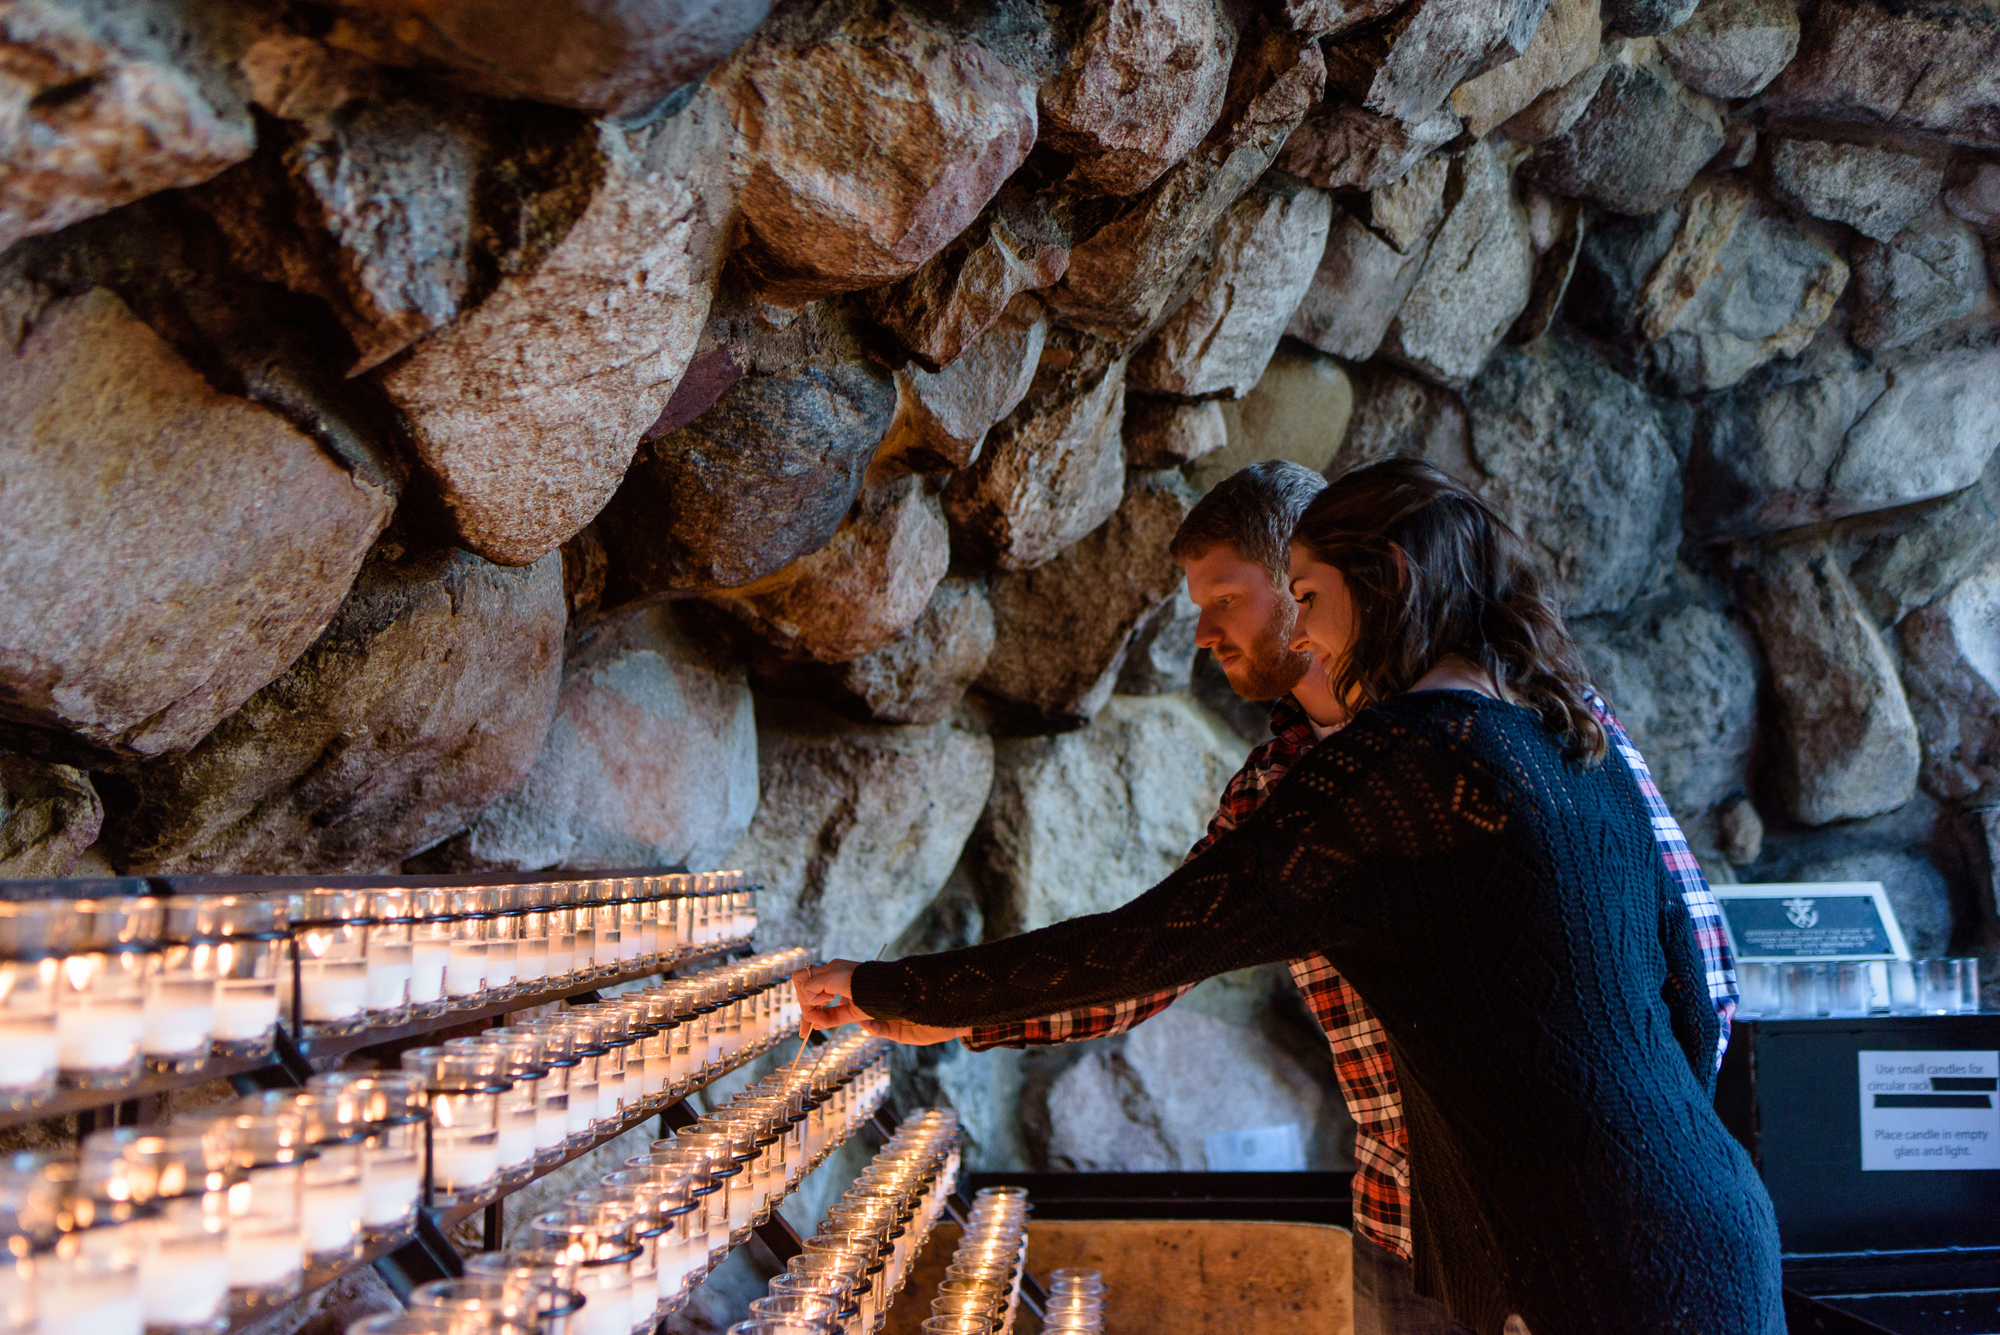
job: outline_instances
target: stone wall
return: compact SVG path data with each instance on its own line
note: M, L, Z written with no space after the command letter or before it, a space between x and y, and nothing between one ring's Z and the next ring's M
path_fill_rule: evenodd
M2000 3L1978 0L996 0L960 3L504 0L22 0L0 15L13 80L0 145L0 873L538 868L644 863L755 867L769 884L765 936L862 956L976 940L1122 901L1174 866L1262 725L1193 653L1191 611L1165 543L1199 491L1249 460L1286 456L1332 472L1400 452L1429 457L1480 485L1551 561L1596 675L1651 757L1713 879L1881 878L1917 950L2000 955L1993 848L2000 837L2000 298ZM907 1053L909 1095L964 1107L978 1165L1201 1168L1203 1132L1299 1121L1314 1165L1343 1164L1346 1128L1321 1044L1279 969L1214 981L1144 1030L1085 1050Z

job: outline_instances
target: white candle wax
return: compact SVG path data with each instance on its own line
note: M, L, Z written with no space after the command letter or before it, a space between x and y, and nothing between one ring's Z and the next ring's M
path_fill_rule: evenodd
M41 1335L73 1335L80 1331L92 1335L140 1335L145 1325L139 1292L128 1275L118 1287L110 1284L81 1284L69 1288L53 1300L45 1289L39 1296L38 1328Z
M593 1122L598 1114L598 1086L595 1082L587 1083L579 1082L573 1069L569 1093L568 1110L568 1130L572 1135L589 1133Z
M391 946L371 951L367 969L366 1000L367 1008L372 1011L397 1010L408 1002L412 974L411 951L407 946Z
M445 992L452 996L467 996L478 992L484 987L486 970L486 946L484 941L463 941L455 940L450 943L444 980Z
M372 1161L367 1165L363 1189L363 1222L369 1228L389 1228L405 1222L418 1201L421 1191L421 1166L416 1157Z
M640 941L639 956L649 959L656 957L660 951L660 937L657 919L648 918L643 921Z
M210 1246L161 1247L149 1253L141 1263L139 1283L145 1323L149 1326L190 1326L207 1324L221 1312L231 1283L226 1245L219 1235Z
M549 973L548 944L546 937L522 938L518 943L516 958L516 978L523 983L535 983L545 979Z
M644 937L642 925L633 921L626 921L621 932L619 957L622 964L636 963L644 952Z
M113 1070L129 1065L137 1055L144 1025L142 1003L135 998L128 1002L64 1006L57 1011L58 1060L61 1068L72 1070Z
M46 1085L56 1072L58 1060L57 1030L53 1015L29 1021L10 1019L0 1025L0 1088L34 1088Z
M618 1274L619 1267L583 1267L579 1273L578 1288L585 1300L581 1315L581 1335L629 1335L631 1310L629 1274Z
M350 1249L359 1235L364 1211L364 1190L361 1178L357 1177L338 1183L308 1185L302 1195L301 1217L308 1253L318 1255Z
M172 1005L154 1003L147 1006L144 1013L141 1050L147 1054L164 1056L204 1052L208 1048L214 1026L215 1008L212 990L206 1002Z
M621 934L617 928L600 927L597 932L594 953L594 963L600 968L615 968L620 962L622 947Z
M597 934L594 926L579 925L575 931L570 958L571 969L586 970L594 967L597 942Z
M220 988L213 1018L213 1037L223 1041L246 1041L261 1038L270 1032L278 1020L278 1001L274 984L267 980L253 980L240 984L224 981Z
M538 1119L519 1119L519 1124L504 1115L499 1135L497 1156L499 1165L505 1169L533 1162L536 1152Z
M544 1095L539 1103L535 1128L536 1147L538 1151L554 1149L562 1145L568 1134L567 1092Z
M658 1051L648 1054L644 1065L646 1092L649 1097L659 1094L667 1088L671 1080L671 1061L664 1044Z
M461 1138L451 1133L440 1130L435 1135L433 1143L433 1182L436 1189L458 1193L474 1192L490 1185L498 1175L499 1161L496 1135L490 1132Z
M488 942L486 946L485 973L486 986L494 988L509 987L516 981L517 941Z
M298 1229L253 1219L232 1220L227 1245L227 1270L229 1287L233 1289L266 1289L286 1283L303 1270L303 1240Z
M300 977L302 1013L305 1020L317 1022L340 1021L358 1016L367 1007L367 973L365 960L358 959L302 960Z
M557 937L550 938L546 948L546 978L560 978L570 973L574 967L574 936L569 932Z
M598 1090L598 1117L607 1121L615 1120L621 1116L621 1106L626 1099L624 1074L619 1071L601 1072Z
M412 949L412 971L410 983L410 998L413 1003L422 1004L439 1001L444 996L444 978L450 954L450 943L434 939L414 941Z

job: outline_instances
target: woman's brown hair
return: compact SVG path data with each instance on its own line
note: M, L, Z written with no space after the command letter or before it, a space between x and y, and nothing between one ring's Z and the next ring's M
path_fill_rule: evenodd
M1349 657L1334 668L1331 683L1337 697L1375 703L1406 690L1446 656L1457 654L1486 671L1498 686L1535 710L1572 759L1594 766L1606 755L1607 733L1586 700L1588 683L1539 563L1520 537L1472 490L1430 464L1414 459L1393 459L1348 472L1319 493L1301 517L1291 539L1314 559L1341 571L1353 603L1357 636Z

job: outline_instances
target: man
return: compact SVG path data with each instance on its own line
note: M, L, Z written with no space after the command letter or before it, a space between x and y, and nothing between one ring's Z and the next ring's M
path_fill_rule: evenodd
M1177 533L1171 551L1187 573L1190 596L1200 609L1196 643L1213 654L1239 696L1274 701L1270 739L1255 749L1225 789L1217 813L1190 859L1257 809L1293 763L1345 717L1312 657L1290 651L1296 608L1288 587L1289 539L1295 523L1325 480L1295 463L1267 462L1247 467L1220 483L1192 509ZM1291 961L1292 975L1329 1040L1342 1093L1356 1126L1354 1187L1354 1335L1465 1335L1440 1306L1413 1293L1410 1262L1409 1177L1401 1098L1385 1033L1360 997L1323 956ZM1723 1020L1723 1044L1736 1000L1733 969L1718 907L1636 748L1602 703L1595 701L1650 810L1660 850L1690 909L1705 959L1709 992ZM889 1032L904 1041L929 1042L957 1036L971 1049L1074 1041L1119 1033L1158 1013L1184 993L1184 989L1022 1023L955 1031Z

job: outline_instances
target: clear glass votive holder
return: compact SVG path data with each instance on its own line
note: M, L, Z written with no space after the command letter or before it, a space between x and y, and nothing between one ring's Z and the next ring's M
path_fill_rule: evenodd
M559 901L564 909L571 933L569 981L573 983L586 981L596 976L598 924L595 911L593 882L584 880L555 883Z
M1827 964L1828 991L1827 996L1827 1014L1839 1017L1863 1016L1869 1013L1871 997L1867 962L1849 961L1837 961Z
M1935 1015L1959 1013L1962 1007L1964 990L1964 960L1960 958L1926 959L1918 963L1920 974L1920 1005L1923 1013Z
M1979 959L1973 957L1964 957L1960 960L1961 974L1960 1012L1965 1013L1977 1013L1980 1009Z
M301 1218L301 1166L307 1152L303 1137L303 1118L294 1111L239 1112L228 1116L226 1128L230 1139L233 1181L227 1190L228 1228L226 1247L232 1307L239 1313L269 1310L290 1301L300 1291L306 1247Z
M606 877L588 882L588 909L595 924L593 958L593 977L608 978L620 972L622 953L622 911L621 894L623 881ZM586 910L580 907L579 914Z
M494 1192L499 1176L499 1097L508 1088L493 1052L453 1052L439 1046L404 1051L399 1060L404 1071L423 1080L429 1096L429 1120L426 1125L427 1147L426 1199L432 1204L450 1207L473 1203Z
M368 895L358 891L321 889L295 893L290 898L296 992L294 1010L307 1036L335 1036L356 1033L366 1027L368 1003Z
M1786 1018L1807 1018L1826 1014L1828 1009L1828 981L1827 966L1823 963L1787 963L1779 966L1779 984L1782 1008L1780 1015Z
M123 1089L137 1080L142 1065L141 1046L144 1034L144 979L150 967L149 956L156 952L163 921L160 901L147 897L70 901L74 952L61 961L56 992L57 1055L62 1084L81 1089Z
M549 955L549 887L543 883L514 887L513 903L519 919L513 930L516 941L516 975L522 994L544 991L549 985L550 962Z
M452 916L451 891L440 887L412 891L412 908L416 918L411 930L411 966L410 997L413 1016L420 1018L432 1018L446 1013L452 1005L446 991L446 976L450 964L456 924Z
M417 918L415 895L410 889L393 888L370 892L367 897L368 926L366 1007L368 1023L374 1027L407 1024L412 1017L413 931Z
M1907 960L1893 959L1882 962L1885 981L1888 1012L1894 1014L1920 1014L1919 962Z
M38 1106L56 1095L58 1070L57 992L62 961L76 941L77 920L65 905L48 901L0 902L0 1110L23 1110Z
M527 886L497 886L490 891L494 915L487 928L487 978L489 1002L519 995L529 989L520 973L520 956L526 910L525 903Z
M217 983L212 1036L215 1056L238 1060L260 1060L270 1056L281 1011L281 997L290 998L289 927L289 900L278 895L210 896Z
M633 1328L632 1265L640 1250L632 1241L630 1216L612 1203L596 1202L568 1205L535 1218L530 1227L539 1247L577 1261L576 1289L584 1298L580 1335L629 1335ZM652 1309L651 1295L647 1296L642 1306L648 1314Z
M332 1267L359 1259L364 1244L363 1223L366 1205L364 1144L368 1127L357 1119L360 1108L355 1101L336 1092L307 1092L296 1096L295 1104L304 1122L304 1135L311 1152L300 1165L300 1218L309 1266Z
M486 887L467 887L451 890L449 897L451 931L450 948L445 977L445 990L448 1003L457 1009L482 1005L489 1001L488 950L490 929L497 917L493 904L493 891ZM504 996L506 987L497 990Z
M214 915L215 901L211 897L189 896L165 901L160 949L148 957L141 1051L148 1069L165 1074L189 1074L202 1068L209 1060L214 1032L219 981L216 952L219 937Z
M546 1074L546 1067L534 1067L517 1059L518 1046L483 1035L451 1039L441 1045L449 1052L482 1052L490 1055L498 1067L505 1089L499 1094L497 1150L500 1188L508 1191L533 1177L536 1164L536 1131L539 1091L536 1082ZM529 1051L539 1050L529 1035Z

